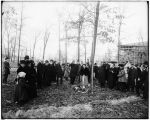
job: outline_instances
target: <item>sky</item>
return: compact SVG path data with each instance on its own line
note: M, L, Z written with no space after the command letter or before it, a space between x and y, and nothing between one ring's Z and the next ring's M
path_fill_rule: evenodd
M21 44L25 46L30 50L30 49L33 45L35 35L39 34L39 36L37 44L35 50L35 57L39 59L42 59L43 44L43 35L45 30L47 29L50 31L50 35L48 43L46 49L45 58L48 59L53 59L58 58L59 34L59 20L60 22L60 38L64 38L65 37L64 28L64 21L68 20L68 16L70 15L72 19L77 19L78 14L81 8L80 3L78 2L23 2L23 16L24 18L23 23L22 36L22 40ZM148 28L147 19L147 3L145 2L103 2L103 4L107 5L111 8L112 7L119 7L123 13L125 17L123 21L124 24L121 27L121 43L124 44L139 42L138 38L140 32L141 33L143 37L143 41L148 41L147 34L148 36L147 26ZM116 36L114 42L115 43L108 43L102 44L98 39L97 42L96 51L96 55L95 59L103 59L108 51L111 50L112 52L112 59L116 59L115 58L117 54L117 38ZM69 43L68 50L68 60L70 61L73 59L77 59L77 43ZM8 2L10 3L5 2L8 4L15 7L18 13L20 13L21 9L21 2ZM87 38L89 41L87 45L87 58L89 58L91 54L91 50L92 42L93 38ZM64 54L65 46L64 42L61 42L61 49L63 54ZM84 54L84 48L82 44L81 47L81 54ZM100 19L103 18L104 13L100 12ZM84 60L84 55L82 55L80 59ZM76 30L72 31L72 32L76 33L77 31ZM114 33L117 37L118 32ZM118 28L116 25L116 30L117 32ZM30 51L28 51L28 54L30 54ZM92 4L95 5L94 1ZM91 35L93 34L92 32Z

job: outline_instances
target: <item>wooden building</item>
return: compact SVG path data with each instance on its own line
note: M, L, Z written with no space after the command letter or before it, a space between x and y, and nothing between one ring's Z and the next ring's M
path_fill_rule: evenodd
M120 62L124 62L128 61L133 64L140 64L144 62L144 61L148 61L148 54L149 56L148 51L148 42L138 42L140 43L128 44L124 45L120 45L120 54L119 56Z

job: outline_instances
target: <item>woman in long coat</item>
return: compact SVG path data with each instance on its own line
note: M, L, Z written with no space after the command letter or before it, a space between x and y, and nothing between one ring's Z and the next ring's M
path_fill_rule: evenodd
M29 92L28 94L29 87L27 83L26 76L25 62L26 61L22 60L20 61L20 65L18 69L17 70L17 78L15 80L16 85L15 83L14 98L14 102L19 104L21 105L28 101L29 99Z
M36 76L36 70L33 68L32 63L31 61L28 61L28 69L26 78L28 82L29 88L29 95L31 99L37 97L37 92L36 81L37 83Z
M74 61L70 64L71 68L70 72L70 76L71 82L70 80L71 85L73 85L75 81L76 77L78 73L78 65L74 63Z
M99 80L98 78L99 82L99 83L101 87L105 87L106 79L106 71L105 64L103 64L103 65L99 67Z
M44 66L43 80L42 83L44 87L50 86L51 84L50 76L49 72L50 74L49 64L48 60L46 60Z
M64 83L63 82L63 73L62 68L59 62L57 65L56 63L56 68L57 80L57 85L59 85L59 81L60 79L60 84Z
M40 89L42 88L43 74L43 66L41 62L40 61L37 65L37 88Z

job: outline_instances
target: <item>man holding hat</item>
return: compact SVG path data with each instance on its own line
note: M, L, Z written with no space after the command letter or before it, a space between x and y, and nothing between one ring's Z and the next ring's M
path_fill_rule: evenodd
M6 84L7 84L7 80L9 73L10 75L10 70L9 57L6 57L4 62L3 63L3 83Z

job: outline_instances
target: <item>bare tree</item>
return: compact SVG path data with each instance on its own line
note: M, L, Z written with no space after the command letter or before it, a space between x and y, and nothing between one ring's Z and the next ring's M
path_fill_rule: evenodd
M94 63L95 51L96 45L97 31L98 25L99 13L99 9L100 3L98 0L96 7L96 15L94 25L94 34L93 39L92 50L91 63L92 67L91 76L91 80L92 94L93 92L93 69Z
M118 64L120 61L119 57L120 59L119 55L120 57L120 44L121 46L120 37L122 24L122 20L123 20L121 16L119 19L119 21L118 34Z
M13 32L15 29L15 24L17 24L17 23L16 19L17 20L16 16L17 14L14 8L14 7L9 6L6 2L5 4L2 4L2 42L5 38L6 36L7 38L7 56L10 57L12 55L13 51L12 45L14 41L11 41L14 36Z
M7 53L8 52L7 54L9 58L10 56L10 29L7 29L7 37L8 49Z
M20 25L19 36L19 40L18 53L18 63L19 65L20 52L20 47L21 39L22 31L23 23L22 25L23 19L23 4L22 2L21 15L20 21L21 21Z
M45 52L47 44L47 43L49 39L50 32L49 32L47 28L44 35L44 37L43 41L44 39L43 44L44 42L43 51L43 61L45 57Z
M35 49L37 42L38 38L40 35L40 33L36 34L35 35L33 47L33 60L34 58Z
M16 26L16 33L14 45L13 51L15 52L13 52L14 60L15 62L16 54L16 45L17 37L17 33L18 29L17 28L17 23Z
M85 20L85 12L80 10L79 15L79 16L78 20L72 20L67 23L71 24L71 28L77 29L78 31L78 37L77 38L78 44L77 48L78 46L78 60L80 63L80 44L81 34L83 26L83 24Z

